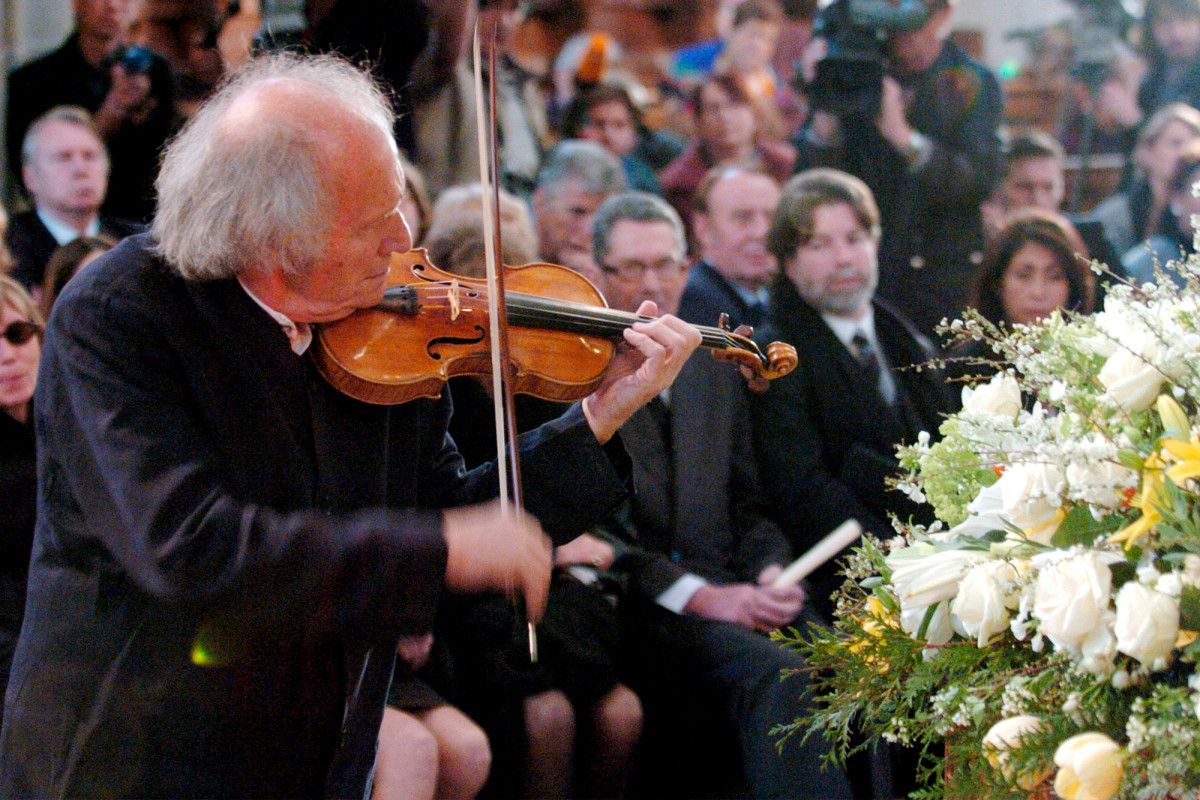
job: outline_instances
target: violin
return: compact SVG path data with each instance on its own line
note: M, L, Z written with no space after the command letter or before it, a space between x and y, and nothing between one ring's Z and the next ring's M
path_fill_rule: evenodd
M421 397L438 397L447 379L457 375L490 375L492 367L486 280L459 276L432 265L423 247L392 255L384 297L379 304L317 328L311 353L318 370L337 390L366 403L397 404ZM509 349L515 392L567 403L584 398L598 387L626 327L651 317L610 309L595 286L577 271L553 264L539 263L505 268L505 304L510 328ZM695 326L702 335L702 346L712 350L715 357L746 367L758 383L788 374L798 364L795 348L782 342L770 343L765 353L749 338L750 328L729 329L725 314L716 327Z

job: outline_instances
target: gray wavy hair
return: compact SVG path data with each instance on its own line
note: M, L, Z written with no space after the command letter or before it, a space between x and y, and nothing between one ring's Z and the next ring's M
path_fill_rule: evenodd
M231 75L218 93L196 113L167 148L157 181L158 205L152 225L158 251L187 279L229 278L248 268L302 271L322 256L329 229L336 174L330 174L328 128L300 110L283 105L269 107L243 118L233 106L252 91L272 82L292 82L302 93L379 129L395 151L393 135L394 112L386 95L368 75L334 55L304 57L284 53L258 57Z
M686 229L677 211L659 196L644 192L634 191L610 196L598 208L593 218L593 257L598 265L608 259L612 229L622 220L637 222L662 222L670 225L674 234L675 244L675 257L681 261L686 256Z

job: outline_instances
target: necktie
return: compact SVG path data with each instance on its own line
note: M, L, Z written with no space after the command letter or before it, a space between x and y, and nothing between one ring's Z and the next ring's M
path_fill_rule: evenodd
M853 337L852 342L856 357L872 385L879 387L881 366L878 356L868 337L861 331L856 331Z

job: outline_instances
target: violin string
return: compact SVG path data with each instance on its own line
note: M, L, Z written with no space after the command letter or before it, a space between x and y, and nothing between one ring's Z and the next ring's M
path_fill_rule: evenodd
M507 305L515 320L533 325L542 324L554 328L556 324L585 329L580 332L606 336L616 336L636 322L649 322L653 318L622 311L565 300L553 300L523 293L509 292ZM710 348L723 349L730 348L744 350L762 357L756 345L721 328L711 326L693 325L701 334L703 345ZM412 287L425 304L448 300L454 292L450 290L448 282L440 281ZM474 300L485 300L488 292L484 289L470 291ZM457 293L461 302L463 293L461 283ZM464 309L474 307L471 302L461 304Z

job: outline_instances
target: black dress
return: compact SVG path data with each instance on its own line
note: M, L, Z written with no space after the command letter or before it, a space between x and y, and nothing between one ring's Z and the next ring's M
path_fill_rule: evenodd
M35 445L32 425L21 423L7 413L0 412L0 698L7 686L15 646L23 617L36 507Z

